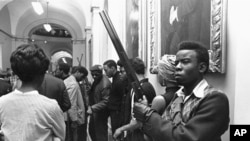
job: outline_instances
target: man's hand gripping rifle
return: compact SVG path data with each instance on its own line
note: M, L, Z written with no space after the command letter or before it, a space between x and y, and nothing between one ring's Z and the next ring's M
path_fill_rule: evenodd
M129 81L132 86L132 87L135 92L135 96L136 100L137 100L141 99L143 95L143 91L142 90L139 82L136 76L135 72L130 63L126 53L117 34L109 17L106 11L102 10L100 13L101 18L104 24L111 39L117 53L120 59L120 60L124 66L126 73L127 76Z

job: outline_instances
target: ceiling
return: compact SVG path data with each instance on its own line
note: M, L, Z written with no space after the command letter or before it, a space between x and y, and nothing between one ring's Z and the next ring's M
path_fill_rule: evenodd
M48 22L55 25L59 25L59 27L63 28L71 34L73 40L83 40L85 37L85 28L91 25L90 21L91 17L90 9L92 2L91 0L0 0L0 10L5 6L7 7L9 12L11 24L11 34L16 37L23 38L29 38L30 34L39 28L47 21L46 16L46 2L49 1L48 14ZM38 1L42 4L44 11L43 15L38 15L35 13L31 4L34 1Z
M3 8L8 12L5 14L9 15L10 23L10 30L8 33L11 37L15 37L19 39L31 39L37 40L33 38L36 36L39 42L40 37L35 35L41 35L45 37L66 37L68 38L66 41L70 42L75 40L76 41L81 41L85 40L85 29L91 27L91 6L96 5L96 3L101 3L105 0L0 0L0 13ZM32 6L31 2L35 2L38 1L41 3L44 10L44 13L41 15L36 14ZM52 57L54 61L60 58L65 57L71 57L73 56L66 53L68 52L57 50L60 52L55 53ZM43 29L43 24L48 21L52 26L56 33L45 33ZM47 46L55 47L56 42L50 42L50 44L42 44ZM57 46L61 46L67 44L59 42ZM48 7L48 19L47 16L47 1L49 2ZM55 39L51 38L49 39Z

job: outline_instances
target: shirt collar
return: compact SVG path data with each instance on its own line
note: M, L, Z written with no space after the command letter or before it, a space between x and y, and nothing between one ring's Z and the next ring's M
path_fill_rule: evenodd
M206 80L204 79L200 81L193 90L193 94L197 97L199 98L203 98L205 95L204 90L205 92L205 88L209 86ZM183 90L185 88L183 86L175 93L179 96L185 97Z
M68 78L70 79L68 80L75 81L76 81L76 79L74 75L70 75Z
M40 93L36 90L33 90L28 92L22 93L24 92L17 90L19 89L16 89L14 90L16 94L28 94L26 95L32 94L33 95L38 94Z

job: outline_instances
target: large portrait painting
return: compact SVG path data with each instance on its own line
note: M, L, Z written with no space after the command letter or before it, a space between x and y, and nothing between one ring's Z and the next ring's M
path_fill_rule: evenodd
M227 0L151 0L147 0L147 10L149 11L147 17L147 34L150 35L147 40L149 41L148 46L150 54L151 59L150 64L151 67L156 64L158 59L165 54L176 54L177 50L178 50L177 45L182 41L187 40L191 40L198 41L202 43L206 46L209 51L210 55L210 72L216 72L225 73L225 61L226 31L225 22L226 24L226 8ZM157 11L158 8L161 11ZM160 4L156 4L160 2Z

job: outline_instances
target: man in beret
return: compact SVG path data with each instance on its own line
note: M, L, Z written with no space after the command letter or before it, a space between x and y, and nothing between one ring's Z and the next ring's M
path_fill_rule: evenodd
M101 65L95 65L90 68L91 74L94 80L89 93L89 106L87 112L90 116L89 127L89 132L90 136L93 141L108 141L108 128L107 124L108 120L108 116L107 106L111 87L111 83L107 76L102 74L102 70L103 70Z

